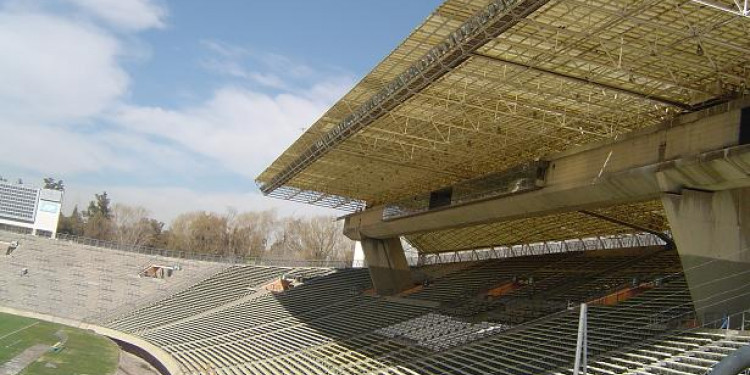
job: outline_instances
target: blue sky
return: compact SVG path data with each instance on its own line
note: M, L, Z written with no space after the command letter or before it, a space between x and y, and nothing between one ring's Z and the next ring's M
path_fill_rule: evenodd
M96 191L107 190L115 202L145 206L156 217L167 222L181 212L196 210L225 211L229 206L243 211L276 208L283 214L332 213L325 210L261 197L252 179L389 52L440 3L432 0L321 1L176 0L7 0L0 2L0 87L0 176L34 182L49 175L67 182L66 207L86 203Z

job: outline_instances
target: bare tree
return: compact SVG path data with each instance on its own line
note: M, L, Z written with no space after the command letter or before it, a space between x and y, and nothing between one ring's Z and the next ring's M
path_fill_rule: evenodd
M167 242L167 246L172 249L187 251L195 251L193 242L192 244L191 225L192 223L198 215L203 214L200 212L189 212L178 215L172 222L169 231Z
M139 206L130 206L123 204L115 204L112 210L113 234L113 239L117 242L122 244L139 246L153 243L154 237L159 234L155 231L158 229L148 217L149 213L146 208Z
M225 215L206 212L193 212L180 215L172 222L167 239L167 246L179 250L215 254L248 257L270 257L288 259L313 260L351 260L353 253L353 243L342 234L342 224L333 217L289 218L280 219L274 210L238 213L230 209Z
M309 218L287 218L284 222L284 231L278 251L295 259L316 260L341 260L350 259L352 255L353 242L342 234L342 225L332 217L321 216Z
M193 212L178 216L173 222L170 230L169 247L180 250L212 254L228 254L227 239L228 239L227 224L227 218L208 212Z
M229 240L229 248L233 250L234 254L255 257L261 256L268 250L277 230L278 222L275 210L268 210L257 212L245 212L238 215L232 216L228 222Z

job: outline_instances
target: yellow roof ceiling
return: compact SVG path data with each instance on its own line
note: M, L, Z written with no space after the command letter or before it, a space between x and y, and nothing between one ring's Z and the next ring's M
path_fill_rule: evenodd
M520 0L516 1L448 0L441 6L256 179L264 192L283 198L348 209L394 201L506 168L589 142L611 139L618 135L665 121L673 116L746 93L746 83L750 75L750 18L690 0ZM727 0L722 5L732 10L733 1Z

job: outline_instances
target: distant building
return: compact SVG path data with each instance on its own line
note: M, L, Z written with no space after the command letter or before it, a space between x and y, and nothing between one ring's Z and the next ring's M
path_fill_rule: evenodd
M62 191L33 187L28 185L0 182L0 228L29 233L50 237L55 237L60 216L63 195Z

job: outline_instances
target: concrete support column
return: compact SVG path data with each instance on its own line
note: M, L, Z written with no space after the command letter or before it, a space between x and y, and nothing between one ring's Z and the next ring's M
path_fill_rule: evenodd
M750 187L713 192L683 189L680 194L665 193L662 199L699 319L703 322L719 321L725 316L730 316L750 309L750 217ZM742 319L735 317L729 321L732 327L737 327Z
M393 295L412 287L413 284L409 266L399 238L395 237L383 240L367 238L362 239L362 246L367 264L373 284L378 294L383 295Z

